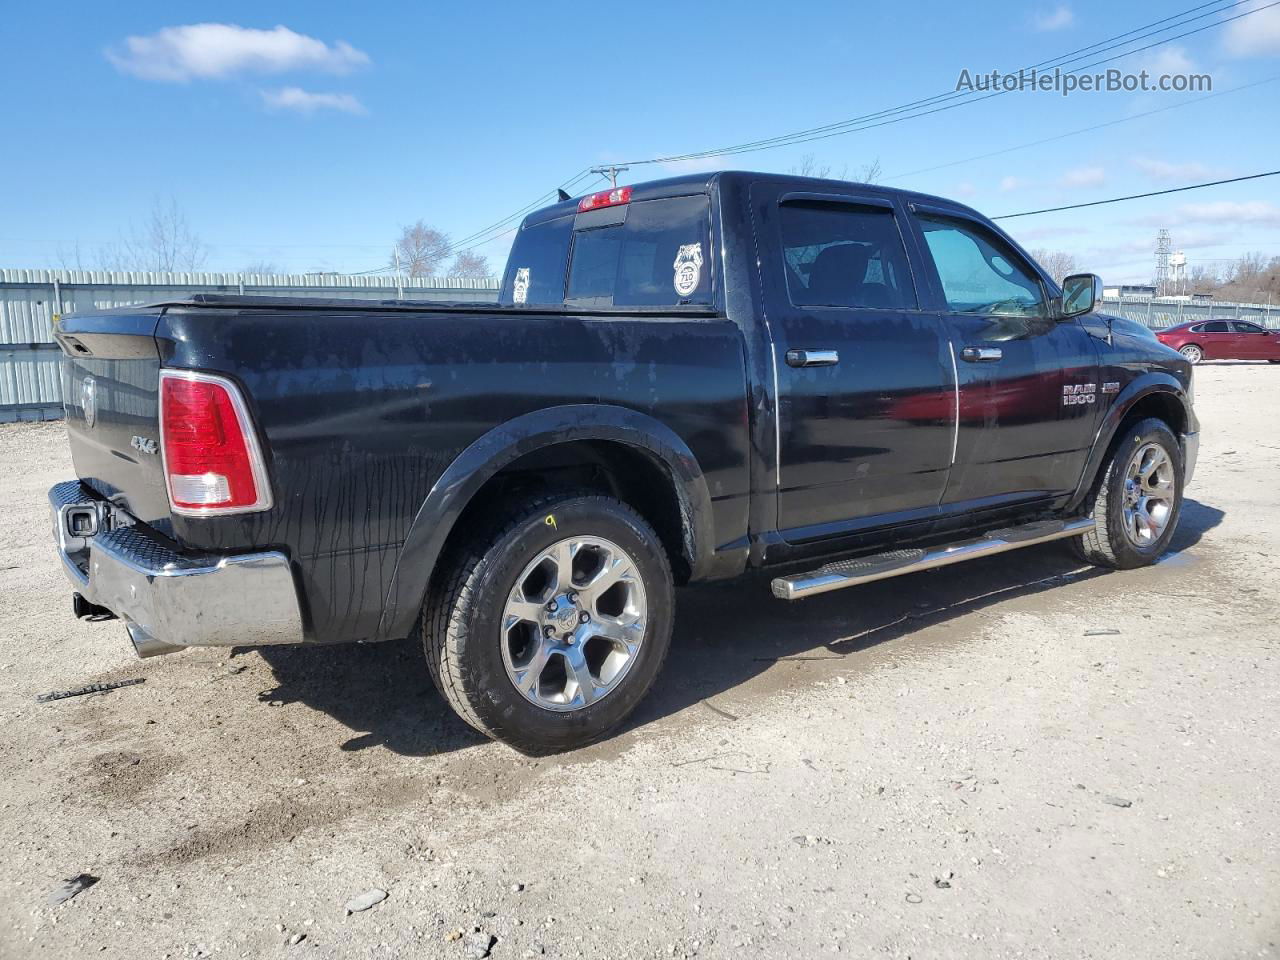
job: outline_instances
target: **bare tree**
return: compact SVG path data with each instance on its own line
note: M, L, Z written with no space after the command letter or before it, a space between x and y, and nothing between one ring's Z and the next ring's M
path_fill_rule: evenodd
M826 178L866 183L878 183L882 174L879 158L851 169L848 164L843 165L837 174L830 164L818 162L814 154L804 154L799 163L791 167L788 172L794 176L828 179Z
M208 248L192 229L183 211L173 197L167 204L155 199L148 220L142 225L131 225L130 233L115 244L103 250L99 255L108 269L133 270L150 270L163 272L200 270L208 257Z
M1268 257L1260 252L1251 252L1244 255L1234 262L1227 265L1223 272L1223 282L1212 291L1218 299L1242 302L1275 302L1280 299L1280 257Z
M855 168L854 175L851 179L855 181L870 184L879 183L882 177L882 170L879 158L878 157L872 161Z
M1060 286L1065 277L1077 272L1078 266L1074 255L1061 251L1040 248L1031 251L1031 257L1045 269Z
M156 198L146 223L141 224L131 223L127 234L122 234L118 241L100 247L92 257L85 256L77 240L70 251L59 248L57 256L63 267L69 269L99 269L125 271L144 270L163 272L200 270L207 259L210 250L191 227L183 211L174 197L166 204Z
M805 154L801 158L799 163L791 167L788 172L794 176L803 177L810 177L822 179L829 178L832 171L830 164L818 164L815 154Z
M242 268L241 272L247 274L270 275L278 273L279 269L275 263L270 261L254 261L247 264Z
M1203 265L1196 265L1191 268L1188 275L1188 282L1190 293L1213 293L1221 284L1217 268Z
M428 277L434 275L451 252L448 236L419 219L415 224L403 227L400 236L396 241L391 264L393 268L398 265L399 271L411 277Z
M457 254L448 272L448 277L465 278L485 278L491 275L487 257L465 249Z

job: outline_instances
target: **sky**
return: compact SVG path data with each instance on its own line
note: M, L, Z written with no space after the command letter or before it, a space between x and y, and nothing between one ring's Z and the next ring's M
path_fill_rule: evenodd
M687 154L813 128L955 91L958 78L1034 65L1199 6L1180 33L1246 12L1247 16L1107 64L1127 72L1209 74L1213 92L1015 92L942 101L957 107L812 142L726 157L634 164L618 182L640 182L691 170L744 169L784 172L810 162L852 175L878 162L883 183L960 199L993 217L1280 169L1280 5L1268 0L1119 4L1097 0L963 4L692 2L613 7L596 3L187 3L133 2L14 4L5 15L8 38L0 69L9 141L0 152L0 268L88 267L163 204L176 203L209 251L205 269L233 271L266 262L281 272L381 270L403 225L422 219L460 241L518 210L590 166ZM1280 176L1101 207L1012 219L1001 224L1024 246L1065 251L1110 283L1150 280L1156 231L1163 226L1194 267L1257 251L1280 256ZM477 248L500 273L511 238L508 231ZM570 190L577 195L605 184L585 177Z

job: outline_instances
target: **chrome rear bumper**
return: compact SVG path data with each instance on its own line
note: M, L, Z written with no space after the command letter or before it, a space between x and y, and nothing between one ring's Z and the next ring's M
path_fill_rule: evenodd
M165 647L261 645L302 642L303 630L297 591L287 556L277 551L193 559L169 549L133 527L115 524L111 505L88 497L77 480L55 485L49 492L54 536L66 573L75 590L91 603L107 608L123 620L140 656L168 652Z

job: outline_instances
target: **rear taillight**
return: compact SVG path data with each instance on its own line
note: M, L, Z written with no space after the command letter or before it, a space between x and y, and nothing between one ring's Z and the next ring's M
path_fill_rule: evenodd
M243 399L233 383L221 377L185 371L162 371L160 382L160 419L161 447L170 505L175 513L200 516L263 510L271 507L271 496L263 458Z
M632 189L629 185L595 193L582 197L578 205L578 212L585 212L599 208L627 204L631 201Z

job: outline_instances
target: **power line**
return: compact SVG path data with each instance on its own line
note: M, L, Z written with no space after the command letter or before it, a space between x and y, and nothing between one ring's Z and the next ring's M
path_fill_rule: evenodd
M1167 189L1108 199L1023 212L992 217L991 220L1000 220L1104 205L1138 199L1183 192L1221 185L1280 175L1280 169L1267 172Z
M953 91L842 121L759 141L752 141L718 149L626 162L634 166L738 154L800 144L861 131L921 117L999 96L1012 91L1001 90L974 98L970 92ZM1220 6L1221 0L1204 3L1022 69L1029 70L1051 65L1060 67L1086 57L1081 54L1107 52L1207 17L1223 13L1253 0L1240 0ZM530 211L539 207L556 195L552 190L504 218L455 242L439 259L491 242L509 231L508 225ZM1070 74L1078 73L1227 23L1280 4L1280 0L1268 4L1131 50L1066 71ZM587 168L559 186L566 190L594 171ZM918 108L936 103L944 104L928 110ZM1212 5L1215 9L1197 13Z
M765 139L697 152L627 161L631 165L650 164L726 156L796 145L867 130L929 115L1014 92L1010 90L1001 90L974 97L971 91L952 91L830 124ZM1118 39L1200 10L1205 4L1079 49L1105 48L1094 53L1105 52L1231 9L1252 0L1237 0L1227 6L1203 13L1119 43ZM1101 60L1096 60L1063 73L1073 75L1236 20L1280 4L1280 0L1274 0L1267 5L1210 23ZM1075 55L1081 51L1073 52L1021 69L1025 71L1056 63L1059 67L1083 58ZM934 104L942 104L931 109L920 109Z
M894 116L929 104L971 96L968 92L953 91L851 119L769 139L719 149L630 162L639 165L749 152L796 144L854 132L931 114L1006 93L1002 91L903 116ZM1089 51L1104 52L1204 18L1225 12L1253 0L1240 0L1221 6L1221 0L1204 3L1022 69L1028 70L1054 64L1065 65ZM506 233L508 224L543 205L556 195L552 190L504 218L453 243L439 259L491 242ZM1194 30L1069 71L1075 73L1199 32L1266 8L1262 7L1236 17L1219 20ZM593 171L588 167L560 185L560 189L568 189ZM876 123L865 122L885 117L893 118ZM1210 6L1217 8L1203 13L1196 13ZM851 129L843 129L860 123L865 125ZM1280 4L1280 0L1275 0L1269 6Z
M895 180L948 168L978 160L987 159L1024 149L1061 140L1191 105L1251 88L1280 80L1280 74L1236 87L1158 108L1041 139L1012 146L994 151L887 177L888 180Z

